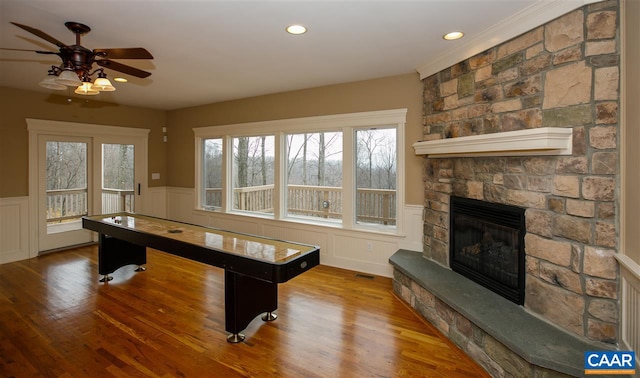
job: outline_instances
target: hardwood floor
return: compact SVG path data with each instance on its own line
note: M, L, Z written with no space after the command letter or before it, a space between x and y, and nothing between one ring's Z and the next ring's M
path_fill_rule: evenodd
M246 341L238 344L227 343L224 322L223 270L152 250L148 251L147 272L136 273L131 265L114 272L114 280L107 284L98 283L96 245L51 254L28 260L0 265L0 376L9 377L373 377L489 377L482 369L392 294L390 278L363 276L354 272L323 266L316 267L279 287L279 318L272 322L263 322L258 316L245 331Z

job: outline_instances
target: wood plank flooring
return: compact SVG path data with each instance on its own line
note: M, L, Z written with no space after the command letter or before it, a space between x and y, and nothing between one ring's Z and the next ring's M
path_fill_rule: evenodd
M114 280L107 284L98 283L96 245L54 253L23 261L0 265L0 376L5 377L489 377L482 369L392 294L391 280L320 265L279 287L279 318L272 322L263 322L258 316L245 331L246 341L238 344L227 343L224 328L224 274L222 270L153 250L148 251L147 272L136 273L133 266L123 267L113 274Z

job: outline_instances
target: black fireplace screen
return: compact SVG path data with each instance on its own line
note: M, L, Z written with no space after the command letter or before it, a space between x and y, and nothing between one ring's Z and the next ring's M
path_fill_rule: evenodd
M451 197L450 240L450 264L452 269L512 301L519 304L524 304L524 242L525 226L524 209L517 207L457 197Z

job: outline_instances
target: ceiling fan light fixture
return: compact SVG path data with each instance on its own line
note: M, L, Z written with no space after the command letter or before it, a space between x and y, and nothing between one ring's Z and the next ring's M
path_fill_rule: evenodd
M125 78L121 77L116 77L115 76L114 81L122 83L125 83L129 81Z
M56 81L58 77L57 76L54 72L55 71L49 71L50 73L38 84L42 87L53 90L64 90L67 88L65 85L59 84Z
M98 95L100 92L97 90L92 88L92 83L90 82L84 82L79 86L78 86L74 92L75 93L81 95Z
M80 86L82 85L82 81L77 77L79 76L75 73L76 72L71 70L65 69L60 74L55 80L57 84L59 84L74 87Z
M107 78L105 73L100 73L99 74L98 78L96 78L92 86L92 88L97 90L99 91L108 92L115 91L116 89Z

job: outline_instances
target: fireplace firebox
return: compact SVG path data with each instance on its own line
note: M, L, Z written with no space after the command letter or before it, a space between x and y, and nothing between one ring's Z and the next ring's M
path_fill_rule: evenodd
M525 252L524 247L525 225L524 208L452 196L450 204L450 267L455 271L520 305L524 304L525 278Z

